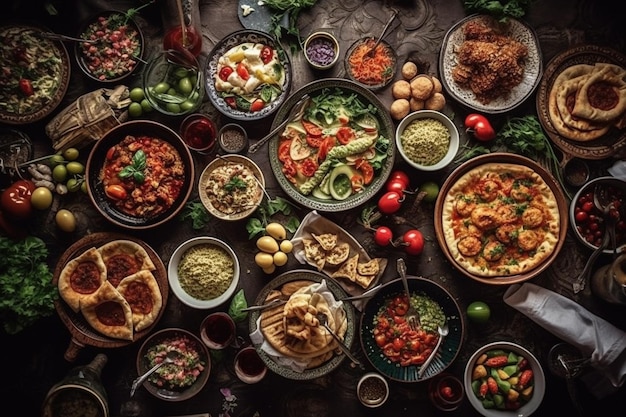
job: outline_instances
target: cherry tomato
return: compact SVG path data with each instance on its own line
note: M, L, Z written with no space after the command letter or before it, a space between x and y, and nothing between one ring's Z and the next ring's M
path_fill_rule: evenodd
M387 343L387 339L384 333L380 333L376 335L375 336L375 341L379 347L382 347L386 345Z
M19 87L22 92L25 96L30 96L34 94L34 92L32 84L30 80L23 78L19 80Z
M244 80L248 80L250 76L248 70L242 62L241 62L237 65L236 70L238 75Z
M586 221L589 217L588 213L584 211L580 210L575 213L575 220L578 222L582 222Z
M236 99L234 97L230 96L229 97L225 97L224 100L228 106L234 109L237 109Z
M374 175L374 170L371 164L367 160L363 158L359 158L355 163L356 169L360 171L363 176L364 182L366 186L371 183L373 179Z
M234 71L231 67L225 66L220 70L219 74L219 78L224 81L227 81L228 78Z
M452 399L454 396L454 394L451 387L449 386L443 386L440 391L441 396L446 399Z
M589 201L583 203L582 208L583 211L588 213L592 211L594 208L595 207L593 202Z
M466 132L471 133L477 140L482 141L489 141L493 140L496 136L495 131L486 117L480 114L475 113L471 113L466 116L465 121Z
M25 219L30 217L33 211L31 201L31 196L36 187L32 181L26 180L18 180L6 188L2 193L0 197L0 206L5 214L10 217L17 219Z
M393 341L393 349L396 351L400 351L405 346L405 342L403 339L396 337Z
M273 56L273 52L272 48L266 45L262 49L260 53L260 57L263 63L267 64L272 60Z
M124 187L120 185L116 184L111 184L113 185L110 185L105 188L105 192L108 197L113 199L116 200L123 200L127 197L127 193Z
M389 191L393 191L397 192L402 195L404 193L405 189L405 183L402 181L398 179L394 179L386 182L386 190Z
M398 170L396 170L391 173L387 181L389 182L394 181L398 181L404 184L404 189L408 189L410 185L410 180L408 174L402 171Z
M343 145L345 145L355 139L355 133L353 129L349 127L345 126L347 127L341 127L337 130L336 135L338 141Z
M422 253L424 246L424 241L422 233L418 230L414 229L409 230L403 235L402 240L406 245L405 250L408 254L413 255L418 255Z
M388 246L391 242L393 238L393 234L390 228L384 226L380 226L376 228L374 235L374 240L376 244L383 247Z
M394 191L391 191L386 193L379 199L378 204L378 209L384 214L392 214L396 212L400 209L402 201L404 200L403 195L400 194Z
M250 111L253 112L259 111L265 107L265 103L264 101L260 99L255 99L257 100L253 101L250 107Z

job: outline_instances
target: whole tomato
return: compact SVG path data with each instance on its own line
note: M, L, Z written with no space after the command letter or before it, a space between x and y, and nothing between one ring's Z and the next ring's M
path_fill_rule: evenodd
M378 208L382 214L392 214L396 212L400 209L402 202L404 198L401 194L395 191L390 191L381 196L378 202Z
M392 242L393 236L391 229L385 226L380 226L376 228L374 235L374 239L377 245L382 246L388 246Z
M392 180L388 180L386 183L386 190L389 191L393 191L397 192L402 195L406 190L406 185L402 180L398 179L394 179Z
M32 213L31 196L36 187L32 181L26 180L18 180L5 189L0 197L0 206L3 212L8 216L17 219L26 219L30 217Z
M466 116L464 124L465 124L466 132L471 133L477 140L486 142L493 140L496 136L495 131L486 117L480 114L475 113L471 113Z
M422 233L416 229L413 229L406 231L402 238L402 242L404 243L406 253L410 255L418 255L422 253L424 246L424 241Z
M404 185L403 189L408 189L410 185L410 179L408 175L408 174L403 171L400 170L396 170L392 172L391 173L387 180L387 183L396 182L402 183Z

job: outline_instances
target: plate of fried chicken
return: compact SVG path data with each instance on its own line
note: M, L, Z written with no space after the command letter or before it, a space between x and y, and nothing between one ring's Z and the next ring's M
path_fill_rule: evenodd
M526 100L533 92L539 83L543 70L541 53L538 39L534 30L522 21L510 18L505 22L499 21L490 16L477 14L470 16L460 21L449 30L444 39L439 61L442 84L451 97L472 110L487 113L501 113L512 110Z

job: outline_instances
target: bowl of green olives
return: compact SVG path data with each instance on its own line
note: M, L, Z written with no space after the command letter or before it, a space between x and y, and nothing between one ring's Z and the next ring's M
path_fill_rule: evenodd
M199 63L193 55L174 50L163 50L152 57L148 62L143 74L143 87L146 98L153 108L164 114L171 116L178 116L187 115L196 111L202 102L204 89L203 74L200 70Z

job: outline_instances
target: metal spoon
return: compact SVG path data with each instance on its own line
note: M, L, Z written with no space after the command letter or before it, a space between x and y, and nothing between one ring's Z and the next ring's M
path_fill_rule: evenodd
M614 260L617 256L617 246L616 241L615 226L620 219L620 212L615 208L613 200L609 194L607 189L599 184L595 185L593 195L593 202L596 207L603 212L606 224L605 233L609 233L610 241ZM610 220L606 217L610 217Z
M316 316L320 323L329 333L337 342L340 348L352 362L360 368L365 369L363 364L357 359L353 355L348 348L332 329L330 327L328 324L328 320L326 314L322 313L318 313Z
M417 375L420 379L427 369L434 358L439 349L443 340L449 333L449 327L446 321L443 326L438 326L439 338L434 349L433 350L430 355L422 365L419 370Z
M157 364L140 376L133 381L131 388L130 396L133 396L137 388L145 382L149 376L163 366L167 364L174 363L176 359L180 358L180 353L174 350L167 352L166 356L163 361Z
M268 133L267 135L260 139L249 147L248 153L253 154L263 145L268 141L277 133L285 127L289 123L301 119L308 104L310 100L310 96L304 95L292 108L287 118L275 128Z
M398 10L392 9L393 13L383 28L383 29L379 37L376 41L374 45L364 56L370 58L374 57L376 48L379 45L388 29L390 25L398 14Z

